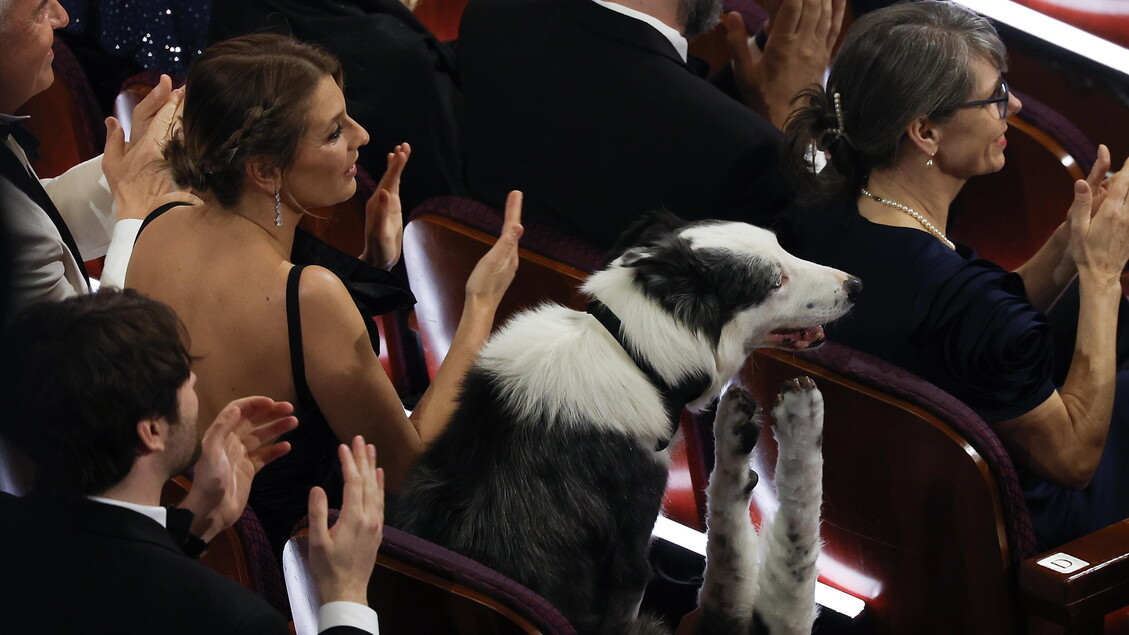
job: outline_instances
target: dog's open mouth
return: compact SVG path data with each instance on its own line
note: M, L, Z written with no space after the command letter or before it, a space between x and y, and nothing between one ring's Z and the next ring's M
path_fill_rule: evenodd
M783 328L774 330L769 333L767 340L768 345L787 349L801 350L818 346L824 341L825 337L823 326L815 326L806 328Z

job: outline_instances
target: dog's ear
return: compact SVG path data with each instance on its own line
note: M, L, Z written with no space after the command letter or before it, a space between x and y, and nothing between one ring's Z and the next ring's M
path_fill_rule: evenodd
M720 307L710 279L710 274L705 263L696 254L689 241L671 232L656 238L647 245L628 249L620 261L623 267L632 269L635 284L644 294L657 302L686 326L714 338L721 332L718 323Z
M606 262L610 263L634 247L643 247L655 244L664 237L673 234L689 223L666 209L658 209L644 213L633 222L621 233L612 249L607 254Z
M629 249L620 260L622 266L633 270L634 282L643 293L662 306L683 324L717 342L724 326L736 312L764 301L776 286L779 279L779 268L768 260L760 257L739 255L724 249L694 249L689 241L676 234L669 233L646 246Z

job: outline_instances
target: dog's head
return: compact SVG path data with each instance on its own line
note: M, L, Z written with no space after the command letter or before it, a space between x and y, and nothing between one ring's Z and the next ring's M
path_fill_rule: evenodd
M862 288L858 279L840 271L797 258L782 249L772 232L745 223L718 221L685 222L669 213L661 212L648 215L626 232L612 252L608 273L630 283L634 288L685 328L705 338L712 345L721 367L740 364L755 347L774 347L798 350L818 344L823 338L822 325L845 314ZM603 297L602 284L589 284L588 289L613 308L616 299ZM614 285L605 289L614 293Z

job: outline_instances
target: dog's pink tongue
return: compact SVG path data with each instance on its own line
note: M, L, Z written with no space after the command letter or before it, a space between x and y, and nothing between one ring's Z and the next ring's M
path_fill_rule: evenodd
M801 350L822 342L825 336L822 326L816 326L803 329L779 329L772 331L769 335L769 341L777 343L790 348Z

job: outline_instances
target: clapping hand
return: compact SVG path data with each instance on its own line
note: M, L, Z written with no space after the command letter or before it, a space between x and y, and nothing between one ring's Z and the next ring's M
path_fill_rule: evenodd
M170 137L179 118L184 95L183 89L171 90L171 80L163 74L158 84L135 108L129 143L125 139L125 131L115 117L106 118L107 138L102 163L102 168L118 208L118 218L143 219L153 210L163 204L176 201L194 205L201 203L200 199L176 186L169 171L162 167L161 162L163 145Z
M246 397L232 402L221 411L214 422L205 432L201 442L201 454L196 463L192 489L180 506L194 512L195 517L190 532L206 542L240 518L246 505L253 478L262 467L290 451L290 443L275 441L279 436L297 426L297 419L291 415L293 408L288 402L277 402L266 397Z
M510 193L507 199L503 226L499 237L491 249L481 258L468 278L466 285L467 303L477 302L493 311L498 305L514 278L518 265L518 244L524 230L521 223L523 193L515 190Z
M792 109L792 101L798 92L812 85L821 83L842 25L847 0L772 0L765 3L770 15L766 28L768 38L762 54L751 41L740 14L733 12L723 16L728 46L733 60L734 76L743 101L782 130Z
M378 548L382 539L384 515L384 474L382 469L376 467L376 451L373 445L367 445L359 434L352 441L351 448L343 444L338 447L344 482L342 507L336 523L332 527L328 527L328 504L326 493L319 487L312 488L309 498L310 538L310 569L322 603L337 601L349 601L367 605L368 581L374 567Z
M393 152L388 154L386 170L374 193L366 203L365 246L361 259L370 264L387 270L391 269L399 260L402 247L403 227L402 208L399 193L400 180L405 166L411 154L411 146L406 142L396 146Z
M1092 276L1100 284L1119 284L1120 276L1129 258L1129 160L1108 182L1099 207L1094 211L1094 192L1089 182L1081 180L1075 182L1075 201L1068 213L1068 223L1070 230L1070 249L1080 274L1085 273Z

